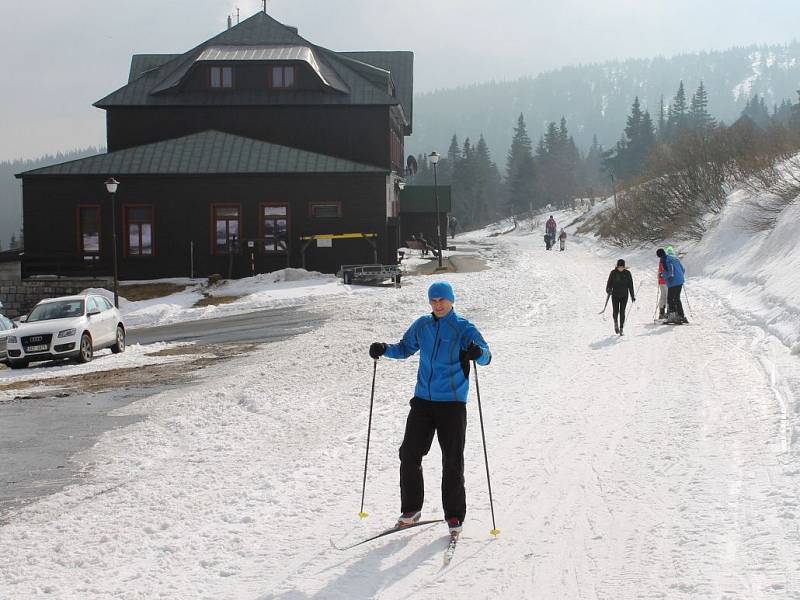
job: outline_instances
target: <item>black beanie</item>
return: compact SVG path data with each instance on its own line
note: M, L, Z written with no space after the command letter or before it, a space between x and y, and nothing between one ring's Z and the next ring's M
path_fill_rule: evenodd
M623 259L619 259L616 266L619 267L625 267L625 260Z
M664 249L660 248L656 251L656 255L660 258L662 258L665 256L665 252Z

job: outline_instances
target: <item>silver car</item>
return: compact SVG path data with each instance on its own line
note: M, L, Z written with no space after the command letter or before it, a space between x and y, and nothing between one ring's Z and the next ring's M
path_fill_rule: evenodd
M74 358L83 363L90 362L96 350L109 347L114 354L125 351L125 326L119 312L108 299L100 295L89 295L63 297L43 300L34 307L29 314L20 319L21 323L12 335L7 336L8 365L12 368L24 368L30 362L66 358Z
M11 320L0 314L0 363L6 362L7 357L6 344L7 346L6 338L16 326Z

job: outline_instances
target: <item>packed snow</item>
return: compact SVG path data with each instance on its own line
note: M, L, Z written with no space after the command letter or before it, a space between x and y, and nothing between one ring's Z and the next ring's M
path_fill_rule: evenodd
M486 259L490 270L443 275L456 288L456 309L479 327L493 350L493 362L478 371L498 537L494 540L474 382L470 393L466 454L467 518L452 563L441 568L448 535L443 525L422 527L342 552L330 548L329 539L342 543L368 536L393 523L399 511L398 451L418 361L378 360L365 505L369 518L358 520L373 366L366 352L370 341L396 341L413 319L429 310L425 292L434 277L406 277L402 287L318 295L318 286L339 285L322 279L290 293L327 317L320 328L204 371L194 386L156 394L117 412L148 415L146 420L109 432L77 459L87 465L84 481L13 512L0 529L0 598L240 598L253 600L451 598L775 599L800 598L800 468L798 436L799 358L790 352L797 326L783 323L797 315L797 236L791 236L791 221L764 236L727 231L737 210L735 201L712 234L700 244L673 243L687 266L688 326L666 326L653 323L657 292L655 247L621 252L570 233L565 252L544 250L541 232L520 227L505 236L477 232L456 237ZM623 338L613 334L609 312L601 315L606 277L619 256L626 259L639 290ZM422 518L440 517L440 453L435 443L425 461L426 502ZM555 213L560 227L577 214Z

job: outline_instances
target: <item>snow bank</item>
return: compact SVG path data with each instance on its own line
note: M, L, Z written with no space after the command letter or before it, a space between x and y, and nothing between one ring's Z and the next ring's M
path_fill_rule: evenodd
M740 312L778 338L796 352L800 351L800 237L798 227L800 220L800 198L787 207L780 216L774 229L760 232L748 231L745 226L751 219L753 208L749 203L752 196L739 189L729 196L727 205L702 240L691 248L684 262L691 274L711 278L707 285L713 285L733 310Z

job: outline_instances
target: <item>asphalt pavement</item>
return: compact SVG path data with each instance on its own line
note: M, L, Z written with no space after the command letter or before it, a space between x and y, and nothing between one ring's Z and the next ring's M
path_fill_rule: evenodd
M98 393L58 394L33 394L26 398L0 404L0 421L2 428L0 439L0 520L10 520L14 508L58 490L78 480L81 466L70 459L77 453L92 446L103 432L135 422L143 417L132 416L120 417L109 416L113 410L171 387L161 385L148 388L111 390ZM298 308L291 307L265 310L223 317L131 330L127 337L127 344L149 344L160 342L192 341L202 345L220 345L246 343L269 343L285 339L315 329L325 320L320 316Z

